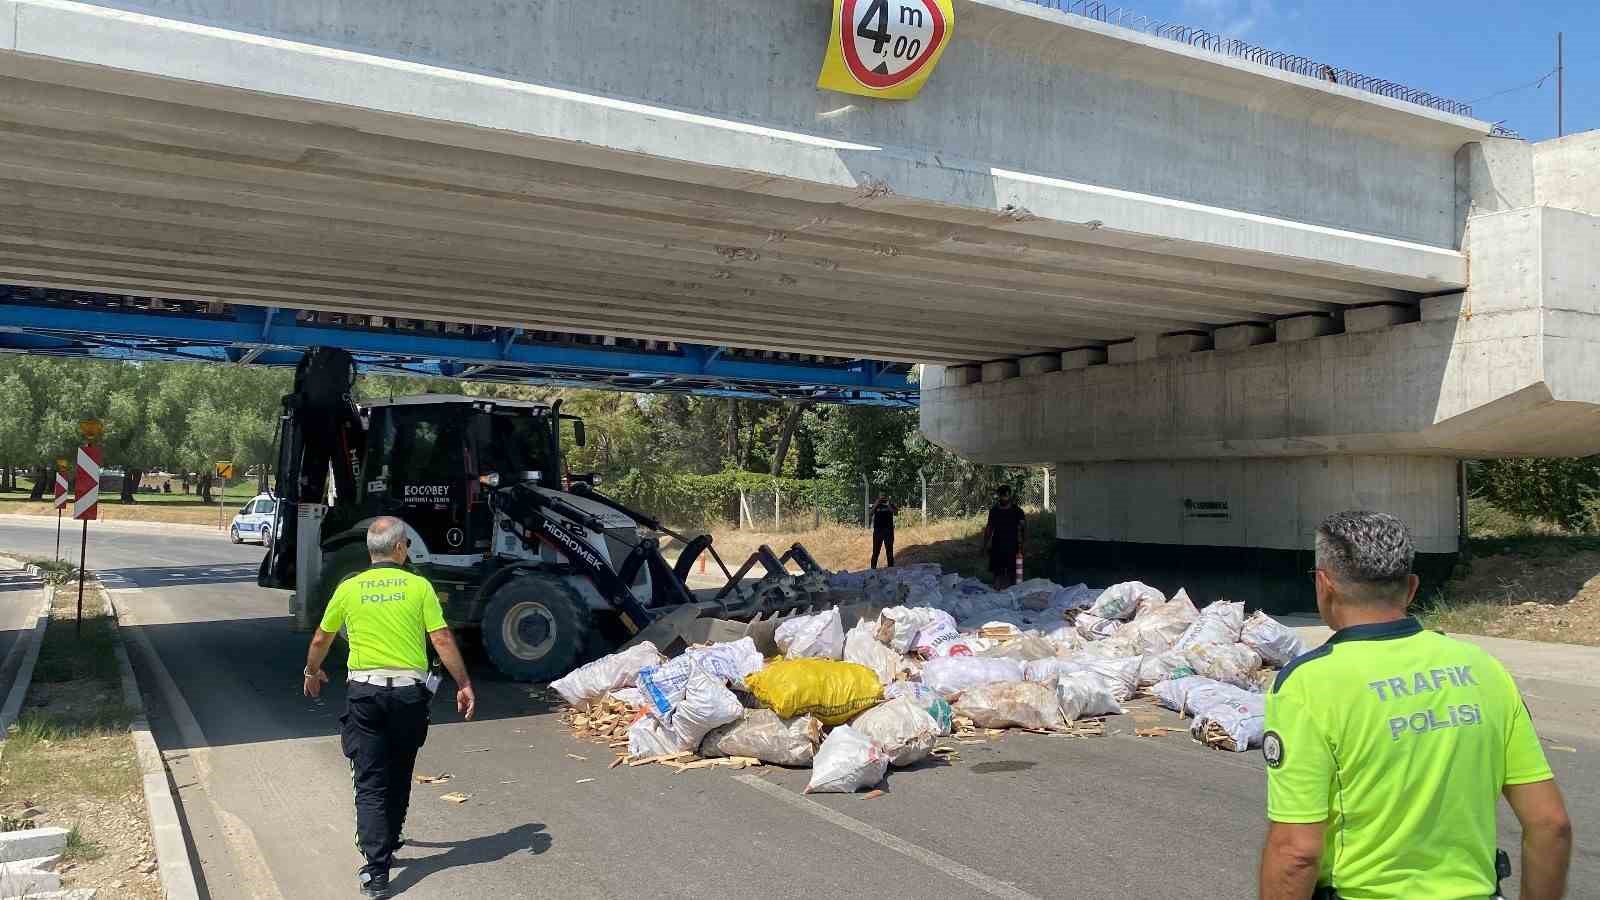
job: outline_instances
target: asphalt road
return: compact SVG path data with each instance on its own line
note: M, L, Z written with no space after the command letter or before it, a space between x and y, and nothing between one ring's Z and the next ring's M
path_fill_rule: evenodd
M479 721L462 724L442 691L418 772L454 774L448 785L418 785L395 883L406 897L802 896L1175 898L1253 896L1257 850L1264 834L1264 780L1259 755L1208 751L1181 734L1139 739L1131 731L1165 713L1111 719L1106 737L1081 739L1017 734L995 742L959 745L960 760L891 773L883 797L801 796L807 772L780 770L670 772L657 766L608 770L609 752L566 735L541 694L481 672ZM231 546L220 535L99 525L91 530L89 557L134 623L134 656L211 897L274 897L355 896L349 778L337 744L338 678L319 702L298 694L306 637L289 632L285 594L260 590L252 583L260 548ZM1600 881L1600 860L1584 838L1600 826L1598 690L1561 681L1536 681L1524 687L1576 816L1580 847L1573 877L1577 897ZM54 533L41 524L0 517L0 552L47 552ZM169 671L182 703L160 697L156 667ZM1503 846L1517 846L1514 824L1503 809ZM448 790L472 795L464 805L440 801Z

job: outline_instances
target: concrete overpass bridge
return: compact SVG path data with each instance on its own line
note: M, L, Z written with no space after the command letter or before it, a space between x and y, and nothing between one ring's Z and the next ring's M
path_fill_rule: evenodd
M832 10L827 0L668 0L638 8L538 0L512 5L480 0L124 0L0 0L0 284L348 316L402 317L852 361L923 364L922 426L930 438L980 461L1058 465L1064 560L1147 572L1157 561L1192 581L1213 565L1251 575L1227 589L1258 596L1301 563L1316 520L1337 508L1371 504L1404 514L1433 561L1448 562L1460 533L1456 458L1600 451L1600 380L1593 376L1600 194L1596 141L1583 136L1536 146L1498 136L1460 107L1331 71L1337 81L1205 38L1198 47L1018 0L955 0L955 36L919 98L897 104L816 90ZM0 323L35 335L40 324L0 304Z

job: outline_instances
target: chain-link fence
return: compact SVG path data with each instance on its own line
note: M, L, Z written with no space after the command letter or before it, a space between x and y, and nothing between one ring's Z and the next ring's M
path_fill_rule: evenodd
M809 489L797 489L795 481L780 479L762 480L744 477L734 486L736 513L735 527L767 532L798 532L834 524L869 526L872 506L881 492L898 508L897 521L903 525L928 523L983 514L994 501L993 487L969 482L920 479L910 491L885 489L864 479L851 486L838 481L799 482L810 485ZM1027 469L1026 479L1010 479L1022 507L1031 510L1054 509L1054 475L1048 468Z

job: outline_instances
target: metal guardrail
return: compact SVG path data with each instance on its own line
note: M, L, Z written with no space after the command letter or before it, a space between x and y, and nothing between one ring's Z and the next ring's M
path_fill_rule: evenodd
M1471 117L1472 105L1434 95L1425 91L1283 51L1274 50L1194 27L1161 21L1125 8L1112 6L1098 0L1026 0L1031 3L1185 44L1212 52L1331 82L1452 114Z

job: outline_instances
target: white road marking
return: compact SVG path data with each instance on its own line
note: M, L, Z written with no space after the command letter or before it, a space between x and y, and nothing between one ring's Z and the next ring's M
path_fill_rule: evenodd
M874 842L886 848L924 864L990 895L1018 900L1040 900L1036 896L1025 892L1008 883L985 874L944 856L815 802L753 774L735 775L737 780L765 793L777 800Z

